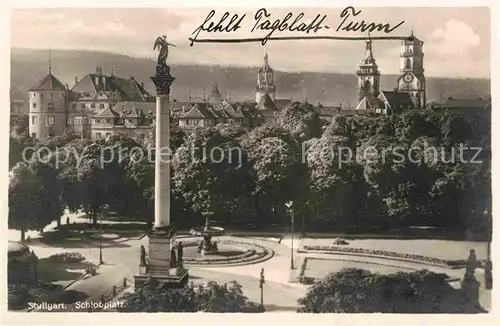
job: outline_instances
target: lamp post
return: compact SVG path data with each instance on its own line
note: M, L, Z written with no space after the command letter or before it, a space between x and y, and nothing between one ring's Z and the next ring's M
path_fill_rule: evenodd
M101 264L105 263L103 262L102 247L102 238L103 234L102 229L103 216L101 212L100 217L100 235L99 240L99 263Z
M264 272L264 268L262 268L260 274L259 286L261 291L261 297L260 299L262 308L264 306L263 303L263 286L265 282Z
M294 252L294 246L293 248L294 242L294 218L293 201L290 201L285 204L288 209L290 210L291 226L291 256L290 267L293 271L294 267L294 256L293 258Z
M492 288L492 271L491 250L491 243L492 237L491 232L491 228L490 228L488 233L487 252L487 258L485 264L484 271L485 269L485 288L489 290L493 289ZM483 214L485 215L485 218L487 218L489 213L486 209Z

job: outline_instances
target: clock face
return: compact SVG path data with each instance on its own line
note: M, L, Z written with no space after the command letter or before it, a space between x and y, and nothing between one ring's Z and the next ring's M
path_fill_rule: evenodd
M413 75L409 74L406 74L403 78L404 81L408 83L411 83L413 80Z

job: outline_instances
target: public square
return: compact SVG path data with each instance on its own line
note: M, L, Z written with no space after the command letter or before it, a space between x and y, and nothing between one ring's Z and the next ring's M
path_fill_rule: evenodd
M219 264L212 266L188 265L190 281L196 284L214 281L220 284L228 283L234 280L242 285L244 295L254 302L260 302L259 274L263 267L265 274L265 283L263 291L264 304L267 312L296 311L299 307L296 300L305 295L309 286L297 282L298 274L320 280L328 274L346 268L354 267L385 274L426 268L434 272L447 274L451 285L456 288L460 287L460 280L463 276L464 268L455 269L384 257L372 257L356 255L315 253L303 253L304 245L324 245L333 243L334 238L318 238L306 237L299 239L297 234L294 240L294 270L290 270L291 238L286 234L282 239L274 235L265 236L261 234L253 237L250 233L243 238L226 235L220 239L239 239L244 242L267 248L272 254L266 256L264 261L252 262L226 266ZM148 246L148 236L139 232L129 237L125 236L102 242L103 265L98 266L96 275L83 275L88 263L99 265L99 242L88 238L81 240L73 239L46 242L38 232L31 231L26 235L30 238L26 243L34 251L41 261L54 254L65 252L78 252L86 258L80 266L69 266L62 272L52 268L44 273L50 277L45 280L66 287L62 291L67 294L62 296L67 304L84 300L98 302L103 294L109 301L118 300L123 293L132 292L134 276L139 270L139 249L141 245ZM350 241L349 247L398 251L402 253L419 254L444 259L465 259L469 249L475 249L478 260L486 258L486 243L436 240L407 240L368 239ZM481 283L480 294L480 303L488 311L491 307L491 291L484 289L484 271L480 269L476 270L477 280ZM89 220L77 214L67 214L70 224L85 223ZM9 241L19 240L19 232L9 229ZM124 278L128 285L113 297L113 286L121 289ZM178 240L187 241L192 236L180 236ZM51 232L52 225L43 230L45 234ZM103 223L118 223L104 220Z

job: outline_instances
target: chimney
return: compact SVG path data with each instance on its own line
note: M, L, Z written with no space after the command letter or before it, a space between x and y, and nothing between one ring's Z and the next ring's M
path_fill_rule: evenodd
M97 74L95 75L101 75L102 73L102 68L100 67L96 67L95 73Z
M398 88L394 88L394 92L398 92Z
M102 78L103 86L103 90L106 90L107 81L107 77L104 75Z
M95 84L98 91L100 89L100 85L99 80L100 82L100 76L96 74L95 79Z
M79 81L79 80L77 76L75 76L75 86Z
M141 82L141 87L144 88L144 82Z

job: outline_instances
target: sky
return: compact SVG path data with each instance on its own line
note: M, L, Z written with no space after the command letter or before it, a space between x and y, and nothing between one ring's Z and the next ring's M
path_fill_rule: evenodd
M153 43L157 36L167 33L169 42L177 45L169 53L169 62L173 64L212 64L224 66L261 66L264 47L259 43L221 44L198 43L191 47L188 39L205 20L211 8L107 8L48 8L42 9L20 9L12 11L11 32L11 46L21 48L94 50L118 53L138 57L156 58L156 53L153 49ZM347 21L385 23L394 26L403 21L401 25L389 34L373 31L370 36L407 36L413 31L416 37L424 42L424 66L426 76L485 78L490 78L490 12L488 8L455 7L379 7L375 8L355 7L362 11L355 17L349 17ZM365 41L325 40L301 40L297 41L269 41L266 46L271 66L276 70L287 71L303 71L353 73L364 56ZM295 17L304 11L303 22L310 23L316 15L327 15L323 23L331 28L317 31L317 36L366 36L367 32L335 31L343 19L340 15L344 8L267 8L271 20L281 19L291 11ZM238 31L229 33L217 33L201 32L198 38L227 38L264 37L268 32L251 30L256 22L255 15L260 8L251 9L239 8L217 8L212 20L217 22L226 11L245 16ZM373 52L382 74L399 74L400 41L387 41L374 41ZM278 31L272 36L297 36L306 34L296 32Z

